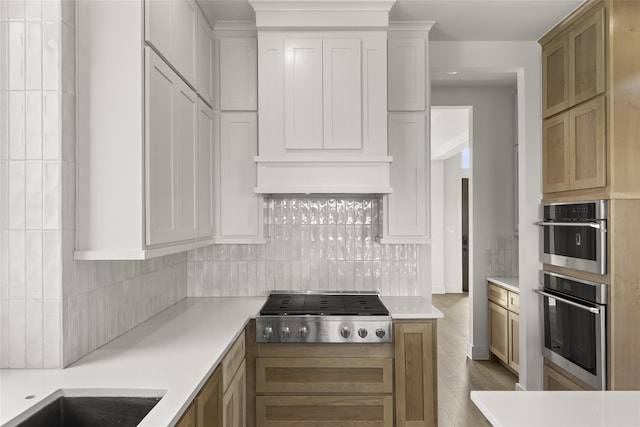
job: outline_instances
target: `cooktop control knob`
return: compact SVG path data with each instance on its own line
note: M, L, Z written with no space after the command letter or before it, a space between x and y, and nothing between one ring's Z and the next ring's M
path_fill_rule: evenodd
M386 335L386 331L382 328L378 328L376 331L376 336L381 339Z
M358 333L359 337L364 339L365 338L367 337L368 333L367 329L363 328L359 328Z
M263 334L264 338L268 340L272 338L273 334L273 330L271 326L266 326L264 329Z
M306 326L301 326L303 327L300 327L297 334L299 339L305 339L308 335L308 330Z
M284 326L280 328L280 338L283 340L288 339L290 336L290 331L289 327L285 326Z
M350 337L351 333L349 327L345 326L343 326L340 331L340 335L345 339Z

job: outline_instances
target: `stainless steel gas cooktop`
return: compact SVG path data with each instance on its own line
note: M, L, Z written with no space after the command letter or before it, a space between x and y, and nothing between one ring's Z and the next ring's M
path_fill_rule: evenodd
M256 342L281 343L387 343L392 341L391 318L378 293L372 291L364 292L307 292L275 291L270 294L256 319Z

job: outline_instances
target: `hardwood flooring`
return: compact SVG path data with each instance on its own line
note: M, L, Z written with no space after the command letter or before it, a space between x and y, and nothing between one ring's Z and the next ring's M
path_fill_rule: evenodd
M438 411L439 427L468 427L491 426L471 400L470 395L470 390L514 390L517 376L495 361L475 361L466 357L469 327L468 293L456 294L433 295L432 304L444 313L444 318L438 321Z

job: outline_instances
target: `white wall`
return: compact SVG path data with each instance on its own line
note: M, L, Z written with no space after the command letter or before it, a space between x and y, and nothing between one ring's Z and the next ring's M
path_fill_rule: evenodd
M444 252L445 256L444 269L444 278L446 293L462 292L461 255L461 162L462 155L459 153L444 161L444 219L443 223L444 231Z
M519 267L521 300L520 327L521 344L520 349L520 387L530 390L542 389L542 371L541 338L539 319L539 301L531 291L537 287L537 275L539 270L537 229L533 224L538 214L537 209L541 194L540 176L541 164L541 58L539 45L535 42L431 42L430 47L430 64L432 68L441 68L492 71L512 71L517 73L517 87L518 97L517 114L519 150ZM478 284L475 271L471 271L473 279L471 296L472 348L477 342L486 345L486 325L487 321L486 284L481 280ZM477 133L475 126L482 123L474 106L474 137ZM478 170L477 157L481 152L477 151L472 159L473 168ZM434 95L431 103L438 105L440 100ZM477 205L474 200L473 206L474 212ZM473 177L471 187L474 192Z
M444 161L441 160L431 161L431 202L431 213L430 217L431 221L431 246L432 250L431 265L431 272L432 292L435 294L442 294L446 292L445 283L445 264L444 241L445 232L444 227Z

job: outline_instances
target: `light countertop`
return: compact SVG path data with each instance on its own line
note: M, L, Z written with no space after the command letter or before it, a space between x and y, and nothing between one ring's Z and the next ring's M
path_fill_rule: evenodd
M495 276L491 277L487 277L487 280L497 284L505 288L514 292L519 292L519 276Z
M615 427L640 426L640 391L471 391L471 399L494 427Z
M201 387L221 361L222 357L249 320L256 315L265 301L265 297L243 297L239 298L187 298L172 306L135 328L96 350L65 369L0 369L0 425L10 427L25 419L19 415L39 403L60 389L73 390L77 393L92 394L90 389L106 389L117 390L110 395L129 395L164 396L141 423L140 427L155 427L173 425L192 401ZM441 318L443 314L422 297L381 297L393 318ZM25 396L35 396L29 400Z

